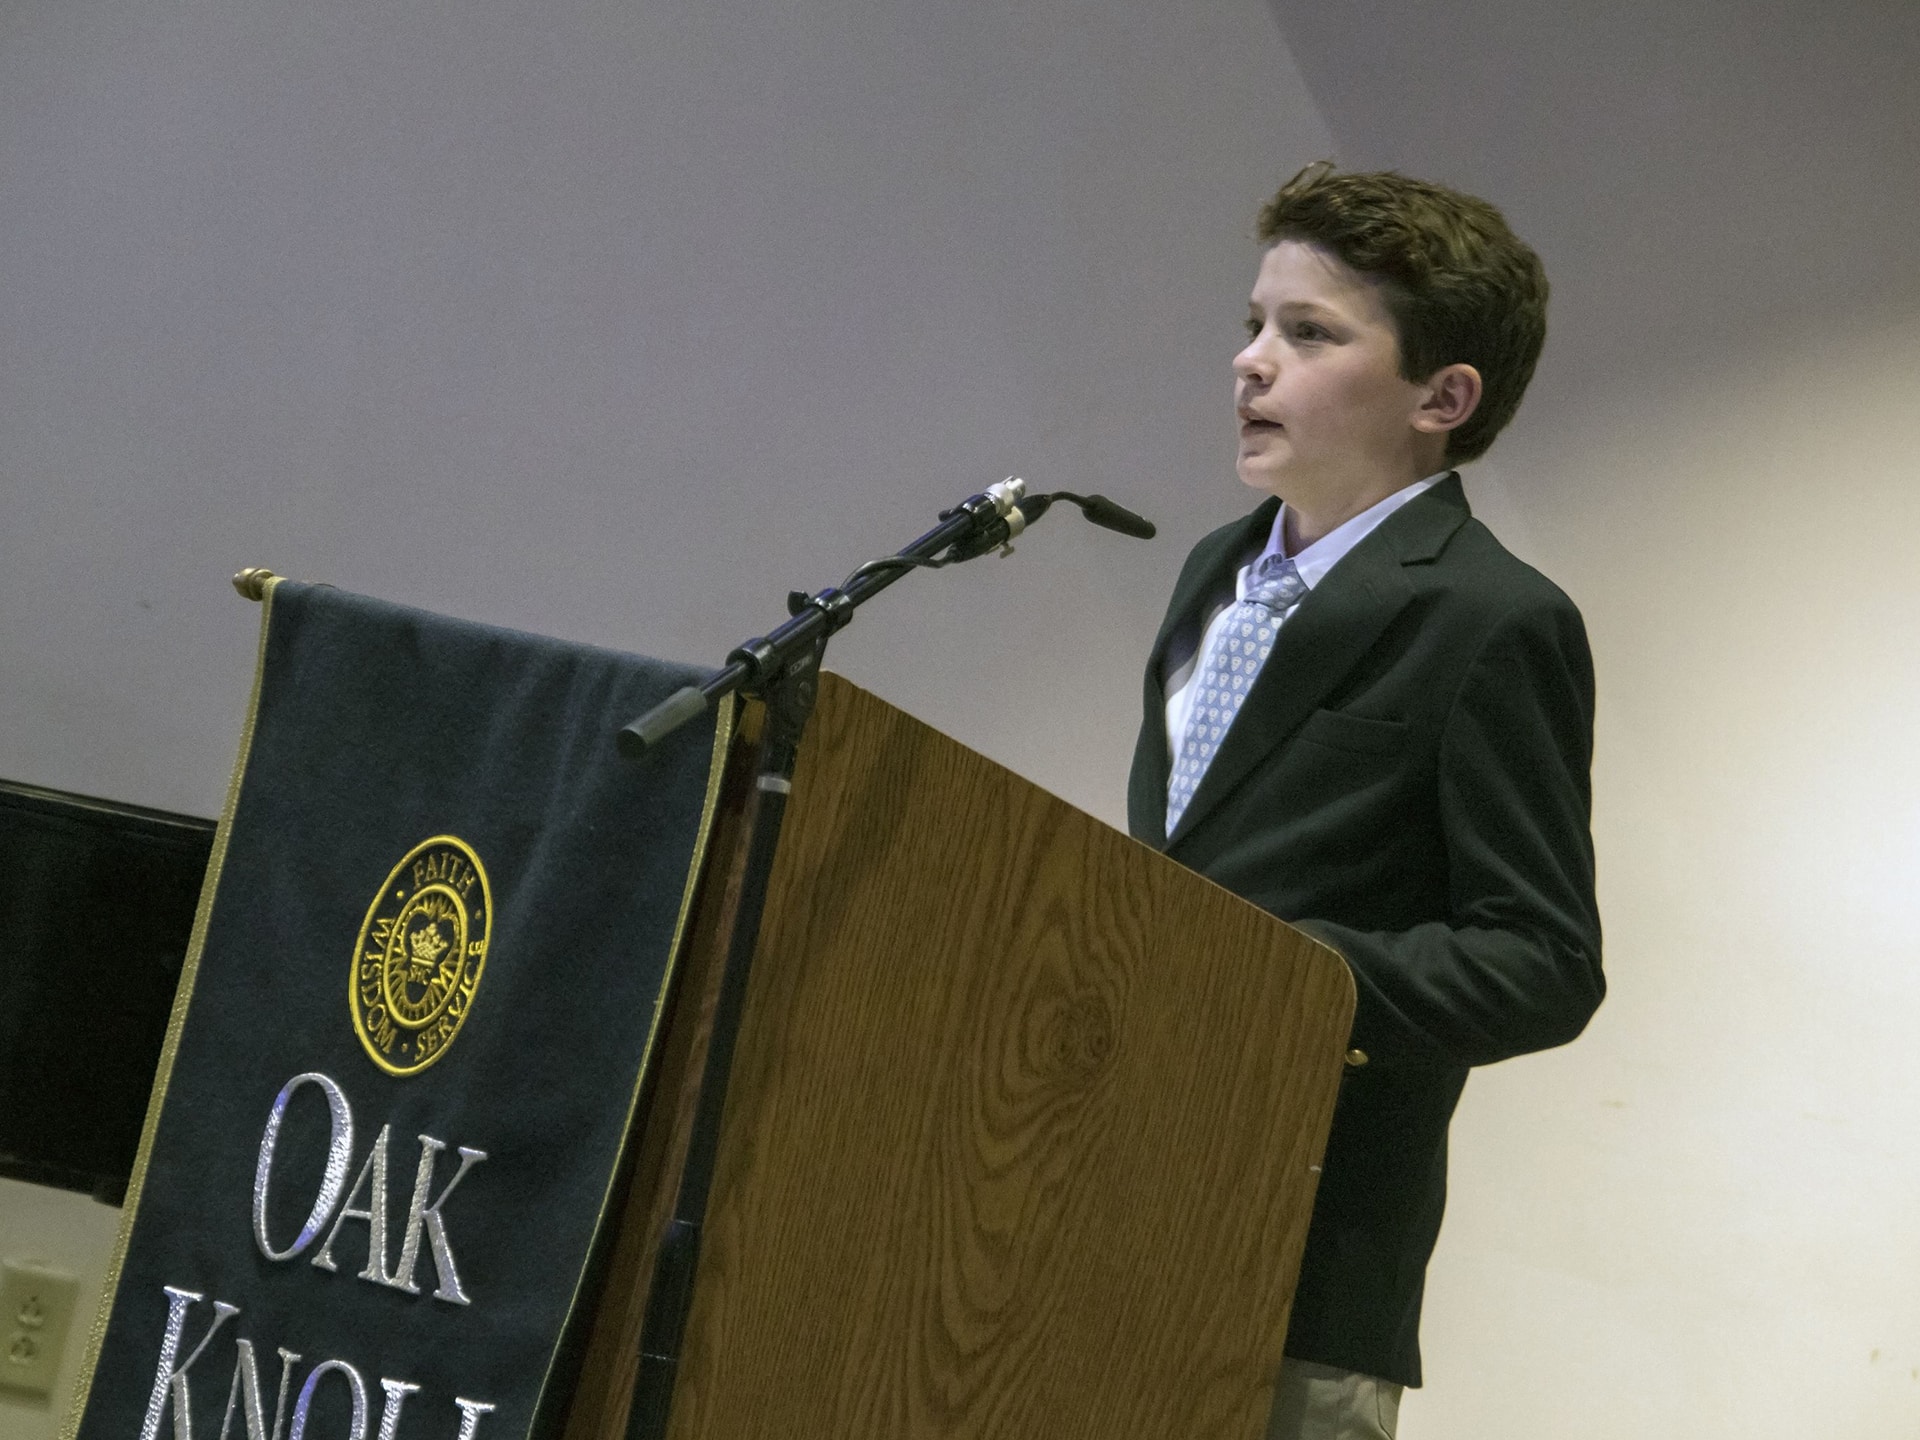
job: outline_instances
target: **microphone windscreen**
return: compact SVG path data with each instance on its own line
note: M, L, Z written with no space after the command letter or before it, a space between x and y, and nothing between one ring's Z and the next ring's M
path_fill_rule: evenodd
M1145 539L1155 538L1157 531L1153 523L1101 495L1096 494L1087 497L1084 508L1087 518L1094 523L1131 537Z

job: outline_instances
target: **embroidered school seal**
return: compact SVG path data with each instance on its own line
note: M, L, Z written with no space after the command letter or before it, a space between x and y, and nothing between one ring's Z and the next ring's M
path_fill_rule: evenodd
M350 1005L355 1029L367 1053L382 1070L399 1077L418 1073L443 1056L463 1025L482 977L492 916L489 882L478 854L462 840L442 834L416 845L394 868L370 906L358 938L350 981Z

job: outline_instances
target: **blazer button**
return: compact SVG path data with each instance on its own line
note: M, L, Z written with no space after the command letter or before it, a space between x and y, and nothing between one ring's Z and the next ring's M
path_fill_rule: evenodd
M1353 1048L1347 1051L1345 1057L1345 1064L1355 1068L1368 1064L1369 1057L1363 1049Z

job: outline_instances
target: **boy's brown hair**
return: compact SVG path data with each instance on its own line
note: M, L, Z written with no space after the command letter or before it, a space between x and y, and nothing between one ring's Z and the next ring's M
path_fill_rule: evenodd
M1301 169L1261 209L1257 236L1268 246L1290 238L1321 247L1363 275L1378 282L1399 334L1402 378L1419 382L1450 363L1471 364L1483 377L1482 401L1467 421L1449 433L1445 459L1456 464L1480 457L1516 412L1533 372L1545 338L1548 283L1537 254L1514 234L1497 208L1478 198L1392 172L1339 173L1326 160Z

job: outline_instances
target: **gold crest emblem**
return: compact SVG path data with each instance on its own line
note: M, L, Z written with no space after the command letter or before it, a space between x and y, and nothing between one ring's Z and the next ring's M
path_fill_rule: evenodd
M417 1074L442 1056L463 1026L482 976L493 912L488 877L476 852L462 840L442 834L416 845L394 868L368 910L357 944L350 982L350 1005L356 1031L374 1064L396 1077Z

